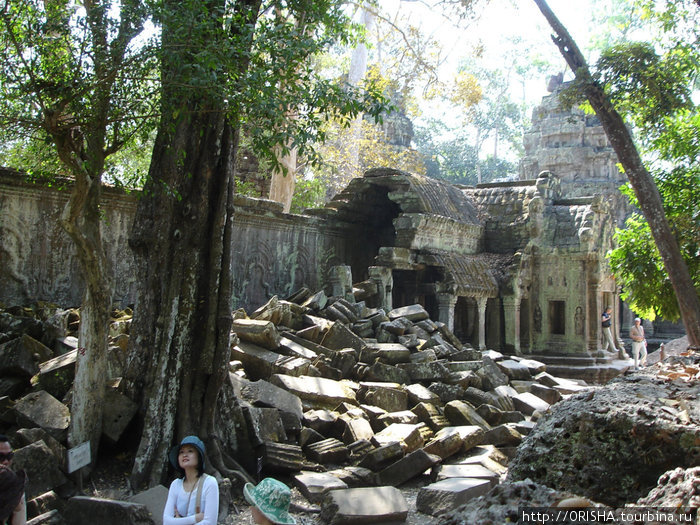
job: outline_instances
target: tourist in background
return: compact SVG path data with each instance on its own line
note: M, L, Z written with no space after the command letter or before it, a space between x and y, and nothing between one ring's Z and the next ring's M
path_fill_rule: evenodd
M605 344L603 348L604 351L609 351L615 354L619 353L618 352L613 339L611 327L612 319L612 308L609 306L607 306L601 317L601 322L603 334L604 334Z
M6 522L10 525L26 525L26 503L24 493L24 488L26 480L26 474L22 471L15 474L11 469L14 452L7 436L0 433L0 468L3 469L0 484L0 494L2 510L3 514L0 517L0 523ZM15 491L20 489L21 483L21 492L19 492L19 497L15 498Z
M634 368L638 369L640 363L642 367L646 366L646 359L647 355L645 334L640 318L635 318L634 323L630 330L630 337L632 340L632 349L634 361Z
M163 514L163 525L213 525L217 524L219 505L219 493L218 484L215 478L204 473L205 463L205 447L202 441L196 436L186 436L179 445L172 448L169 454L170 462L181 476L172 482Z

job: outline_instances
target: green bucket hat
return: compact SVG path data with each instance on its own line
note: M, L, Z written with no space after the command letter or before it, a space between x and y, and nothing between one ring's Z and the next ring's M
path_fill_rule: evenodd
M250 483L246 483L243 489L244 495L248 503L258 508L269 520L278 525L292 525L296 524L296 520L290 515L288 511L291 500L291 491L285 484L273 478L265 478L256 486Z

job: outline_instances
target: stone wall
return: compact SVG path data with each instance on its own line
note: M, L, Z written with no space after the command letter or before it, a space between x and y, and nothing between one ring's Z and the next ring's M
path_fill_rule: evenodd
M59 219L68 197L69 186L35 184L25 181L18 173L3 169L0 173L0 301L6 305L25 304L38 300L54 302L68 307L81 304L83 285L72 242L60 226ZM280 205L271 201L238 197L236 201L236 251L234 261L234 301L236 306L250 310L258 307L275 294L286 296L303 285L318 289L330 267L346 260L348 236L344 225L309 217L282 213ZM112 275L115 286L113 299L116 307L134 304L137 278L134 260L128 244L130 229L137 203L137 194L129 194L114 188L105 188L103 197L104 235L108 259L113 262Z

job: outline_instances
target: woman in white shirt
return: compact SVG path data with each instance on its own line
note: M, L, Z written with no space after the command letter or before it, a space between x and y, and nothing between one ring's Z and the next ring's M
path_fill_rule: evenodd
M179 445L170 450L169 457L170 461L181 476L172 482L163 514L163 525L216 525L218 516L219 500L218 484L215 478L204 473L205 461L205 448L203 442L196 436L186 436Z

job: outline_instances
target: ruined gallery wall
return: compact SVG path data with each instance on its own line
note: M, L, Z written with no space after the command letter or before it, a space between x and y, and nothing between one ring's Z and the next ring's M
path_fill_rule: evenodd
M24 304L39 300L54 302L64 306L78 306L81 302L83 285L72 242L59 225L59 219L68 197L67 190L24 182L14 171L0 171L0 302L7 305ZM275 294L284 296L305 284L313 289L321 286L330 266L341 263L347 251L342 230L315 218L281 213L281 205L267 201L239 197L236 202L236 248L234 258L234 299L236 307L243 307L250 311L262 304ZM113 262L112 275L115 286L114 305L123 307L134 303L136 291L136 268L128 243L131 224L136 210L136 197L112 188L105 188L103 202L103 233L109 260Z

